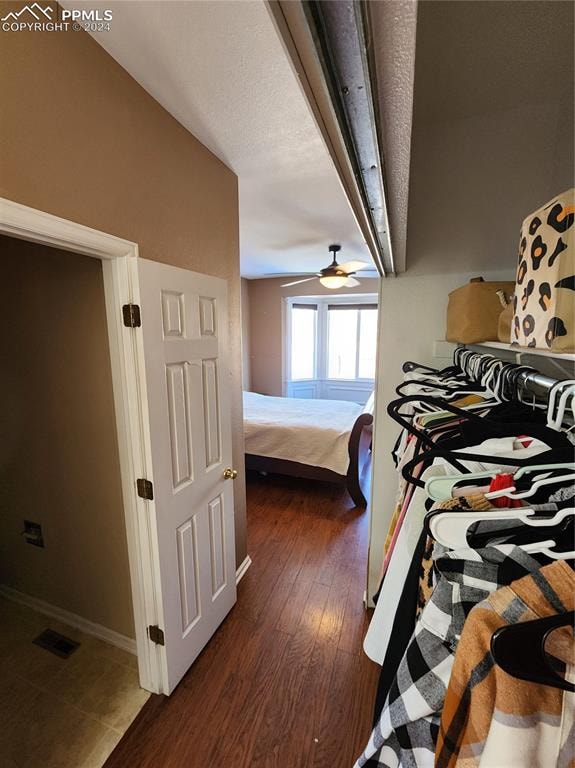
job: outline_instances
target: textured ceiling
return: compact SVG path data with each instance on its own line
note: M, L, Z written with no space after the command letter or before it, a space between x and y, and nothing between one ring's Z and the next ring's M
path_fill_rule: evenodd
M93 34L99 43L172 115L239 176L241 267L244 277L316 271L328 262L328 243L341 242L343 260L359 258L371 263L370 256L353 216L333 165L263 1L143 2L106 2L114 13L111 31ZM61 5L75 5L64 0Z

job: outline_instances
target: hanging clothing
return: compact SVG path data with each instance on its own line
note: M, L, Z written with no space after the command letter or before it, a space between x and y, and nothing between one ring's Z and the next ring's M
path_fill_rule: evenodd
M575 610L575 572L563 561L559 560L493 593L471 611L462 633L446 695L436 752L436 768L493 768L498 765L507 768L548 768L554 766L565 768L573 765L575 733L573 729L574 693L513 678L496 666L490 651L491 636L499 627Z
M424 488L417 487L412 495L401 524L395 532L395 545L380 590L374 615L364 642L364 649L372 659L382 664L390 641L393 624L402 591L414 556L419 558L420 564L422 554L416 551L427 510L426 505L427 495ZM461 452L494 457L492 461L480 462L474 459L463 460L463 464L469 472L499 471L508 470L510 466L497 464L497 457L522 460L536 456L546 451L549 446L537 439L533 439L528 447L514 437L508 438L491 438L478 445L465 448ZM437 476L457 473L447 459L440 457L420 475L422 480Z
M427 535L423 529L416 546L414 556L406 577L391 630L391 636L382 666L377 688L374 712L374 724L377 723L391 686L397 674L398 669L415 629L417 616L415 608L419 597L420 562L425 555Z
M493 492L503 490L509 488L514 488L513 474L509 473L502 473L495 476L491 481L489 488L489 492ZM511 498L507 496L493 498L491 501L494 507L501 508L517 508L522 506L522 500Z
M430 768L441 758L449 768L481 765L487 768L561 766L575 768L572 744L567 733L573 721L573 698L563 696L558 710L556 689L547 686L555 705L539 700L541 685L527 684L535 697L529 714L543 713L526 741L505 751L521 727L528 727L522 702L518 703L519 729L513 719L513 693L518 683L507 674L507 686L491 708L482 706L487 690L471 676L466 688L452 692L454 717L446 722L446 692L460 681L452 669L462 655L463 678L471 655L460 649L461 634L473 643L473 612L490 604L490 614L504 625L517 621L515 610L521 597L533 617L537 614L525 595L516 594L497 610L497 602L510 584L514 588L528 579L542 588L550 605L550 578L540 575L557 563L542 552L550 550L568 557L575 525L572 447L565 431L547 427L547 412L522 404L523 369L488 356L458 349L454 357L455 367L441 371L408 374L397 392L400 397L388 406L388 414L404 428L392 453L399 473L399 486L386 541L378 603L363 644L367 655L381 665L372 736L354 768ZM486 659L493 629L485 618L485 632L476 638ZM438 477L432 493L454 494L439 504L426 494L426 481ZM428 531L441 531L441 541L467 542L453 551L434 541ZM500 682L504 673L492 661L485 677ZM436 513L448 510L438 529L432 521ZM464 528L455 523L458 513L466 514ZM439 757L440 726L446 728ZM541 756L550 751L553 757L547 764ZM529 512L518 517L518 507L527 507ZM533 524L528 517L548 517ZM512 718L501 719L498 707ZM559 710L563 730L556 728ZM544 739L537 736L541 728L546 729ZM489 498L495 490L506 494ZM514 761L513 749L522 762Z
M434 588L433 575L433 558L434 542L432 538L428 535L421 562L419 577L418 597L416 611L416 618L418 618L431 597ZM486 511L492 509L490 502L483 493L477 492L464 496L459 496L433 505L432 509L446 509L481 510Z
M549 498L549 502L555 502L559 503L568 502L575 498L575 485L571 484L556 490Z
M455 651L467 615L472 608L494 590L542 567L540 561L514 545L498 545L479 550L467 549L447 551L435 562L440 579L430 601L423 612L391 686L384 707L366 748L356 764L356 768L363 766L380 767L413 766L417 768L430 768L434 765L435 748L445 693L450 677Z

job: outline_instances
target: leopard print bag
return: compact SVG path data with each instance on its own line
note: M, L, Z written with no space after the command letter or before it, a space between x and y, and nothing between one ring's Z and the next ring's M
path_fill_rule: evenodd
M523 347L533 347L560 352L575 352L575 252L574 248L575 190L572 189L557 196L524 220L521 231L514 301L514 314L511 332L511 344Z

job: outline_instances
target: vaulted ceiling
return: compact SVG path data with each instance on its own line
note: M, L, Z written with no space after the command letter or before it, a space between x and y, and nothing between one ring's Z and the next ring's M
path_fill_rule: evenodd
M391 238L397 270L498 267L501 242L507 252L521 215L542 201L542 184L531 192L526 180L546 175L551 195L567 176L572 156L572 137L573 59L573 4L559 1L413 0L374 1L368 4L381 146L384 156ZM112 1L112 30L93 34L101 45L173 116L239 176L241 269L245 277L313 272L326 264L328 243L342 242L344 259L372 261L322 135L264 0L190 0L186 2ZM474 232L479 209L494 231L491 243L473 242L467 233L460 243L447 225L455 204L463 233ZM499 202L492 188L494 178L506 179L509 233L497 230ZM432 229L445 229L445 237L430 237Z
M332 161L265 5L261 0L237 2L216 1L199 2L107 2L113 13L112 30L93 34L97 40L162 106L239 176L241 267L243 276L310 272L325 266L331 241L343 244L342 260L359 259L372 261L340 183Z

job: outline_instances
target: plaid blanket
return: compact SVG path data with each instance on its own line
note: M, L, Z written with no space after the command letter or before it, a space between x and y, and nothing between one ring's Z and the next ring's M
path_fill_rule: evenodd
M479 766L493 766L541 768L566 768L575 764L574 694L549 686L518 680L507 674L496 665L490 652L491 637L499 627L575 610L575 573L564 561L558 561L494 593L472 610L466 623L457 651L444 706L436 754L436 767L441 768L475 768ZM547 650L569 666L573 664L573 633L568 627L551 635L554 645Z
M513 545L503 544L477 550L469 549L447 551L434 562L439 575L437 585L429 602L423 611L401 663L379 719L375 726L364 752L355 763L355 768L363 766L393 768L400 766L420 768L433 766L442 708L453 665L455 651L467 616L473 607L499 587L538 570L541 566L537 560Z

